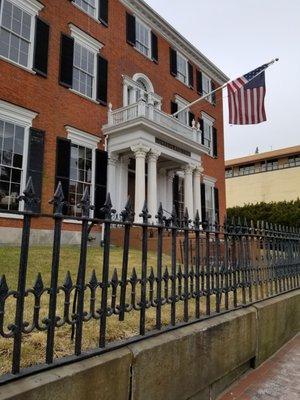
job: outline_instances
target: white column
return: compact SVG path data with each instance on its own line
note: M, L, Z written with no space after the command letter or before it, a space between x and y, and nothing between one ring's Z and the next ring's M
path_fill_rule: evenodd
M157 161L161 153L157 150L155 149L151 149L150 153L148 153L148 189L147 193L148 195L148 202L147 200L149 213L151 216L150 222L155 222L155 216L157 213Z
M128 197L128 174L129 156L125 156L121 157L120 167L120 171L119 192L119 204L120 210L121 212L124 208L126 204Z
M193 171L194 167L191 165L187 165L184 170L185 177L184 180L184 198L185 208L187 208L189 215L190 218L194 218L193 197Z
M129 105L128 90L128 85L125 83L123 83L123 106L125 107Z
M173 209L173 185L174 175L174 171L170 171L167 173L166 192L166 208L169 213L172 213Z
M158 175L158 187L157 191L158 195L157 204L157 208L158 208L160 203L162 203L164 209L167 209L167 183L166 176L167 178L166 170L164 169L160 169Z
M135 156L136 161L135 182L135 221L140 223L141 219L139 215L142 211L144 205L145 199L145 160L146 156L150 149L143 144L139 144L131 148Z
M113 207L116 207L116 192L117 194L116 187L116 165L118 161L118 155L111 153L108 159L107 180L107 192L111 194L110 195Z
M195 171L194 169L193 181L193 185L194 197L193 196L194 204L194 215L195 217L197 210L199 213L200 218L201 216L201 173L202 168L200 167L196 167Z

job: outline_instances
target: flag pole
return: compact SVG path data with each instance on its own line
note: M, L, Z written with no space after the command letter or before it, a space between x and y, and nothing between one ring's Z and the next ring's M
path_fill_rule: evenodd
M209 97L213 94L223 89L229 84L235 80L230 80L232 81L227 82L221 86L212 91L208 93L196 100L190 103L184 107L173 114L172 113L172 117L175 117L182 112L196 104L201 101ZM271 65L280 60L277 58L272 60L271 60L267 65L265 69L257 74L251 79L248 81L250 82L263 72Z

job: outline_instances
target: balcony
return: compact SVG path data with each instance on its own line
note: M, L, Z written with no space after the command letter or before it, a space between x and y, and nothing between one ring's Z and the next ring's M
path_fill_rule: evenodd
M108 124L103 127L103 132L108 135L113 133L122 131L124 134L126 130L128 130L133 133L134 127L139 131L143 130L162 140L166 140L176 146L181 146L187 150L202 154L204 153L209 154L209 148L201 144L201 131L199 125L194 122L193 127L188 126L182 123L176 118L158 109L142 100L140 101L129 106L114 110L113 111L110 103L108 115Z

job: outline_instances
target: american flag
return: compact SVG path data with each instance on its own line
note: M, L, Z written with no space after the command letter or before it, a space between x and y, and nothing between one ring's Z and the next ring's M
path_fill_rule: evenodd
M229 83L228 84L229 118L229 123L232 124L237 125L258 124L267 120L264 103L266 91L265 78L265 70L270 64L265 64L260 67Z

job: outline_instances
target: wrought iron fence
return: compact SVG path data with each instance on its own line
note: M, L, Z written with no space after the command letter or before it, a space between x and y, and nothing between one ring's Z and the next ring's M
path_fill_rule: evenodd
M155 224L149 222L150 218L146 203L140 215L141 223L135 223L133 210L130 199L121 215L116 216L108 194L103 211L103 220L90 218L91 205L88 190L84 193L81 203L82 217L76 218L80 223L81 234L80 255L76 281L72 281L71 273L67 272L64 282L59 282L61 241L63 221L70 218L62 214L66 204L60 183L51 202L55 210L52 215L35 215L32 211L37 201L30 178L20 201L24 201L22 240L20 251L19 270L15 275L16 288L12 289L12 283L1 272L1 264L5 260L0 260L0 352L6 341L11 341L11 371L0 376L0 385L22 376L105 352L135 341L230 311L299 287L300 267L300 230L260 222L256 226L250 221L226 221L221 227L218 223L213 226L201 221L197 212L194 220L190 220L186 210L182 222L177 219L175 208L171 216L166 216L161 205L157 213ZM53 222L53 246L50 284L45 286L42 274L38 273L35 284L28 288L26 281L28 270L28 256L30 248L31 222L35 217L50 218ZM91 226L100 224L104 230L102 251L101 280L95 270L87 277L87 256ZM45 334L44 363L28 368L22 368L22 348L25 337L31 337L40 331ZM118 327L133 315L137 322L136 334L124 340L112 340L108 335L108 321L115 316ZM111 232L117 227L123 236L122 257L119 274L111 265ZM130 268L129 259L131 232L135 229L141 230L141 252L140 266ZM60 330L72 340L73 354L63 357L55 357L55 346ZM93 338L98 337L87 351L84 347L85 327L93 321ZM151 230L151 241L155 240L155 265L149 265L148 250ZM9 301L13 303L13 315L7 311ZM46 318L41 314L42 302L47 309ZM166 267L162 261L166 252L169 256ZM32 299L31 308L27 304L28 297ZM151 312L150 324L146 316Z

